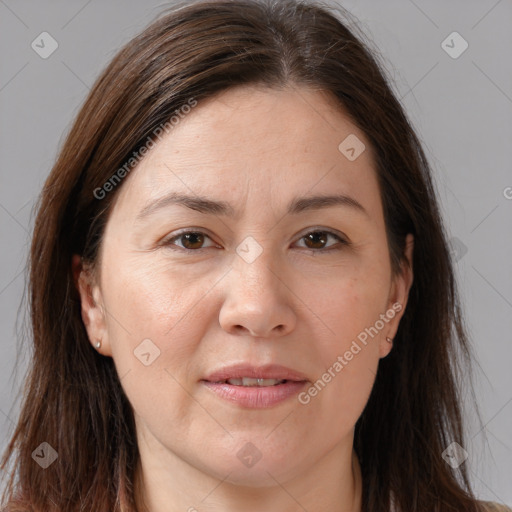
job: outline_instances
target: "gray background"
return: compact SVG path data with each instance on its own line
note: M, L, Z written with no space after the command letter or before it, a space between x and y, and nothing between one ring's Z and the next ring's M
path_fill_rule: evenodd
M439 195L457 260L457 275L477 363L476 388L484 429L475 422L471 410L467 411L469 467L479 497L512 505L512 378L511 373L512 291L512 162L512 2L508 0L453 1L369 0L339 2L358 18L364 31L382 52L385 66L424 145L433 167ZM13 373L17 350L15 327L25 281L24 267L33 224L32 207L62 143L63 136L99 72L119 48L156 16L166 4L154 1L88 0L44 1L0 0L0 40L2 50L0 64L0 226L1 240L0 281L0 450L5 447L19 409L18 393L26 363L22 356L19 376ZM43 60L30 45L45 30L58 42L58 49L49 57ZM455 30L469 43L468 49L457 58L450 57L440 44ZM446 42L458 51L461 41Z

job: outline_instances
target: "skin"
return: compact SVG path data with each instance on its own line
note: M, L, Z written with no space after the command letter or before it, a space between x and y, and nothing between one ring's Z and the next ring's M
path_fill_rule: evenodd
M123 387L135 413L140 462L137 472L139 504L151 512L190 511L356 511L361 510L361 473L353 447L354 427L371 393L380 358L386 357L393 346L385 340L394 337L405 308L414 273L406 264L397 278L392 276L381 201L369 140L323 92L294 87L278 90L244 86L229 90L196 106L145 157L122 184L106 228L96 269L81 268L78 255L72 260L82 301L82 316L92 345L101 340L100 354L113 358ZM266 409L246 409L219 398L199 381L227 364L246 362L256 365L276 363L298 370L314 384L361 333L397 303L403 308L305 405L295 397ZM238 217L204 214L179 205L170 205L137 222L137 214L147 205L170 192L181 192L230 202ZM294 197L334 193L350 195L365 208L367 215L349 206L337 205L288 216L285 208ZM337 148L349 134L355 134L367 148L351 162ZM134 350L147 338L160 349L160 356L147 366L134 356ZM251 264L237 254L236 248L250 235L263 251ZM250 441L262 456L252 468L244 466L236 453ZM306 234L321 230L341 235L350 245L341 245L334 236L307 244ZM170 239L186 227L206 234L203 240ZM412 263L413 239L409 234L404 258Z

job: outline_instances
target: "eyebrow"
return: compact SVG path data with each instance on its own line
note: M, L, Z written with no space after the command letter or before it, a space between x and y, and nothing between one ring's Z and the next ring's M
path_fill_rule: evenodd
M240 217L229 202L213 200L203 196L194 195L194 196L176 192L172 192L145 206L136 217L136 221L140 221L160 210L173 205L179 205L199 212L205 214L226 216L234 218ZM298 197L291 200L287 209L287 214L295 215L308 211L317 210L335 206L343 206L348 207L370 218L370 216L366 209L355 199L347 195L341 194L335 194L333 195L319 195L304 197Z

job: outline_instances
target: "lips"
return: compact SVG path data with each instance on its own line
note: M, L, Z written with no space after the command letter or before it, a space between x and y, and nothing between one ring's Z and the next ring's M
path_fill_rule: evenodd
M259 367L243 364L223 368L214 372L200 382L218 397L239 407L252 409L270 408L288 401L304 389L309 379L301 373L280 365L268 365Z

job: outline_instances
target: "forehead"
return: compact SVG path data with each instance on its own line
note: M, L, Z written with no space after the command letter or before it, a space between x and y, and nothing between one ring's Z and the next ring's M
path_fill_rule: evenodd
M369 211L378 199L378 188L370 144L364 134L334 100L325 93L304 88L290 87L279 90L244 86L231 89L198 104L158 141L134 170L120 192L117 207L140 205L169 191L181 191L210 197L215 200L230 200L238 211L253 201L288 204L290 198L307 192L324 193L351 193L367 200ZM350 160L345 152L347 139L359 151L363 150L355 160Z

